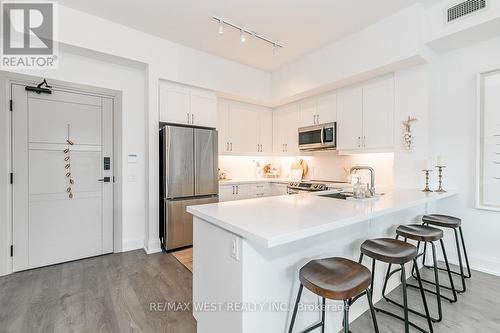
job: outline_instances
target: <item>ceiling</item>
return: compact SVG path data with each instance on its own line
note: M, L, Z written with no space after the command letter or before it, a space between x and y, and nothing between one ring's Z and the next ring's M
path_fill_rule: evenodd
M261 69L271 71L295 60L335 40L362 29L413 4L423 2L428 3L433 0L273 0L87 0L59 0L60 4L116 22L159 37L201 50ZM249 37L245 43L240 43L238 31L226 28L223 36L217 33L218 23L211 19L211 15L216 15L284 44L286 46L274 55L271 45Z

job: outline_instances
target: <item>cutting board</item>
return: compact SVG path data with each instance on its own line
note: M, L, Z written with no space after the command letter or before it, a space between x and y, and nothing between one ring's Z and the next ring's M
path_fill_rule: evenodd
M302 180L302 178L306 176L308 172L308 167L307 162L302 159L298 159L291 163L291 178L294 180Z

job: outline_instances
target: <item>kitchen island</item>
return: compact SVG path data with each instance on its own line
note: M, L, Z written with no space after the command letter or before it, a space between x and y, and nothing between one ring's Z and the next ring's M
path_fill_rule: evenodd
M398 189L387 189L385 194L375 199L363 200L344 200L322 197L326 192L310 194L300 194L187 207L189 212L194 215L193 256L193 313L197 321L198 333L225 332L245 333L262 332L286 332L291 316L291 309L299 286L298 275L299 269L311 259L339 256L357 260L359 256L359 246L366 238L393 237L397 225L418 222L422 214L432 211L433 205L437 200L452 199L457 193L424 193L418 190ZM327 303L326 332L340 331L342 321L339 303L331 301ZM319 313L316 309L300 311L295 329L303 329L319 319ZM385 267L380 264L375 273L374 301L381 299L381 286ZM367 303L361 298L351 309L352 321L367 309ZM305 291L301 303L312 305L318 304L319 298ZM397 286L397 279L391 279L389 290Z

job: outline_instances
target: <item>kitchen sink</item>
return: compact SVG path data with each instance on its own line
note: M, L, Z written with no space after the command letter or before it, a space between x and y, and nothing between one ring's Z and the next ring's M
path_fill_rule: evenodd
M335 199L347 200L347 198L349 198L353 196L353 193L351 192L338 192L340 193L335 193L320 195L322 197L334 198Z

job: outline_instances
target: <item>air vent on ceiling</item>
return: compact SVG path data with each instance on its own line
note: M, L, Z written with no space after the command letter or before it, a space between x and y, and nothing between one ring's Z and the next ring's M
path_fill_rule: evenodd
M486 0L467 0L451 7L448 9L447 22L451 22L459 18L463 17L472 13L486 8Z

